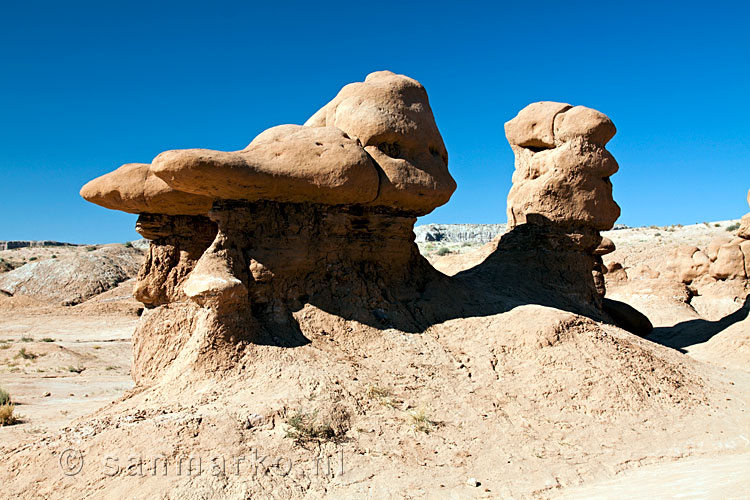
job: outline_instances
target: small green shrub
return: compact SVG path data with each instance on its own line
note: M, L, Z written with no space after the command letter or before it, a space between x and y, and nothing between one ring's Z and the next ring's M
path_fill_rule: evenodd
M739 229L740 225L739 223L735 223L726 227L726 231L729 232L733 232Z
M71 365L66 368L67 371L73 373L79 374L83 372L85 369L86 368L81 366L75 367Z
M96 250L96 247L94 246L88 246L87 248L86 246L86 251L91 252Z
M40 340L43 342L45 342L49 343L54 342L54 339L49 337L46 337Z
M286 437L292 439L298 443L303 443L311 441L321 441L333 438L335 434L330 424L320 424L316 422L317 412L307 413L297 412L286 420L286 424L291 428L286 430Z
M34 341L33 337L22 336L20 340L23 342L32 342Z
M37 259L37 257L35 256L31 257L30 256L29 261L36 261Z
M56 259L57 257L54 253L52 256L51 254L51 259Z
M439 256L443 256L448 254L452 252L446 247L442 247L435 253Z
M26 348L21 348L21 349L16 357L18 358L22 358L26 360L33 360L38 359L39 355L29 352L26 351Z
M133 246L131 242L129 241L128 241L124 243L124 246L127 248L132 248Z
M720 223L716 223L715 222L714 227L719 228L721 227L721 224Z
M1 388L0 389L0 405L5 405L11 402L10 396L8 392Z

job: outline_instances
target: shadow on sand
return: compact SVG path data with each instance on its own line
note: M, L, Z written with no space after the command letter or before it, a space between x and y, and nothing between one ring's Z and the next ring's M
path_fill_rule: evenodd
M746 319L750 313L750 296L748 296L741 308L718 321L710 321L702 319L697 319L686 321L670 327L662 327L654 328L653 333L647 338L657 343L685 352L685 347L706 342L719 333L723 331L732 325Z

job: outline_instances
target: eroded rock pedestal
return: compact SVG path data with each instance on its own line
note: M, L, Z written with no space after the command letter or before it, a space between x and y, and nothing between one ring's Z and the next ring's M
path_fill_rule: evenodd
M556 102L540 102L529 105L505 125L506 135L516 157L512 188L508 197L508 223L510 228L527 226L517 244L531 254L538 253L558 252L559 256L541 257L535 260L539 263L547 263L543 266L552 283L568 283L569 294L578 295L582 302L601 308L605 291L601 256L615 250L612 242L601 237L599 231L611 229L621 211L612 196L612 185L609 177L618 171L618 164L604 146L615 135L616 129L607 116L593 109Z
M148 307L154 307L187 299L182 292L182 284L203 254L213 241L217 232L216 224L204 215L193 216L187 215L141 214L137 220L136 231L151 242L146 260L138 275L137 282L134 292L134 297Z
M221 312L252 311L253 317L282 324L290 319L290 313L308 303L346 317L369 321L368 315L377 309L392 310L396 305L416 300L427 282L435 278L435 273L419 252L414 240L413 229L416 217L385 207L333 206L317 204L294 204L271 202L219 202L210 213L210 218L218 224L218 234L210 247L206 250L184 286L185 294L198 304Z
M508 198L508 223L511 230L498 244L498 250L484 262L512 273L511 265L518 269L517 274L531 293L548 293L550 302L568 301L574 309L589 308L588 314L595 316L601 310L615 318L620 326L640 335L648 333L651 327L646 318L625 305L604 299L605 291L603 256L616 250L613 242L601 236L600 231L611 229L621 211L613 198L610 177L619 169L617 162L605 147L617 130L607 116L593 109L556 102L538 102L525 107L516 117L505 124L506 135L515 155L515 169L512 186Z
M619 213L608 179L618 166L604 146L616 131L607 116L588 108L548 102L532 104L506 125L506 133L516 156L516 169L508 202L510 232L503 237L494 253L478 268L452 279L436 271L419 253L412 233L416 219L448 201L456 186L447 168L448 156L423 87L412 78L379 71L345 88L303 125L281 125L262 132L245 149L229 152L194 149L163 152L149 164L128 164L87 184L80 193L89 201L139 215L137 230L151 241L149 256L139 275L135 295L147 307L134 335L133 376L138 384L157 382L166 375L179 378L187 370L209 371L236 367L251 345L297 346L308 342L295 315L308 304L338 317L374 326L416 332L440 321L464 315L494 314L516 304L539 303L578 312L597 319L607 319L601 256L614 250L612 242L601 237L599 231L611 228Z
M340 316L383 327L394 326L415 331L429 326L417 307L412 307L429 284L447 280L422 258L414 241L413 228L416 218L447 202L456 186L447 168L448 157L423 87L413 79L388 72L378 72L347 86L304 125L279 125L260 134L244 150L229 152L194 149L163 152L150 164L128 164L85 185L80 194L89 201L111 208L140 214L136 229L151 242L148 259L139 275L135 295L148 309L134 334L134 377L139 384L155 380L165 371L200 367L211 370L228 364L243 343L294 345L306 342L292 314L308 303Z

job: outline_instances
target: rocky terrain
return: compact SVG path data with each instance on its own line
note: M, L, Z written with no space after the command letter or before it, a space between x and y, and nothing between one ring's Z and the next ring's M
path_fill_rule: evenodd
M444 243L467 243L471 245L480 245L489 242L498 234L505 232L507 224L427 224L414 227L415 240L418 244L432 242L443 244Z
M415 241L415 220L449 200L455 186L424 87L408 77L381 71L346 87L302 126L284 125L266 130L241 151L178 150L162 153L149 164L128 164L89 182L81 196L104 207L138 214L137 230L150 241L147 251L131 244L64 248L23 248L0 253L15 269L0 273L0 382L8 393L20 421L0 427L3 493L15 498L125 498L142 491L154 498L606 498L666 494L687 498L728 498L750 487L745 471L750 449L750 334L745 222L612 230L620 211L612 196L612 177L620 167L605 146L617 130L607 116L590 108L550 102L533 103L504 127L516 161L505 232L492 236L496 228L460 228L460 242Z
M9 250L20 248L27 248L50 247L73 246L72 244L47 240L43 240L39 241L0 241L0 251Z

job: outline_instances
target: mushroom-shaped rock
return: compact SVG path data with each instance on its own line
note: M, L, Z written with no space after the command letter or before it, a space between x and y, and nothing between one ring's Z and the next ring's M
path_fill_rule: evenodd
M97 178L84 185L80 191L80 195L88 201L107 208L136 214L147 213L154 213L172 215L203 215L209 212L212 205L212 198L179 191L171 187L153 173L150 165L138 163L124 165L113 171Z
M612 196L612 185L609 179L619 168L617 162L604 146L614 136L616 128L604 114L586 107L550 102L541 102L529 105L505 125L506 135L516 157L512 188L508 197L508 220L510 227L528 222L533 214L533 221L554 223L559 225L589 227L599 230L611 229L621 211Z
M267 130L260 134L244 150L231 152L196 149L167 151L155 157L152 168L156 174L175 189L214 198L253 201L263 200L294 203L349 204L365 204L375 199L378 191L378 174L370 158L357 141L338 129L331 127L314 128L295 125L281 125Z
M425 88L414 79L387 71L380 71L368 75L364 81L346 85L335 98L311 117L304 125L312 127L335 127L358 139L380 169L381 177L379 195L372 205L387 206L418 215L426 214L448 201L457 187L448 170L448 154L434 119Z

